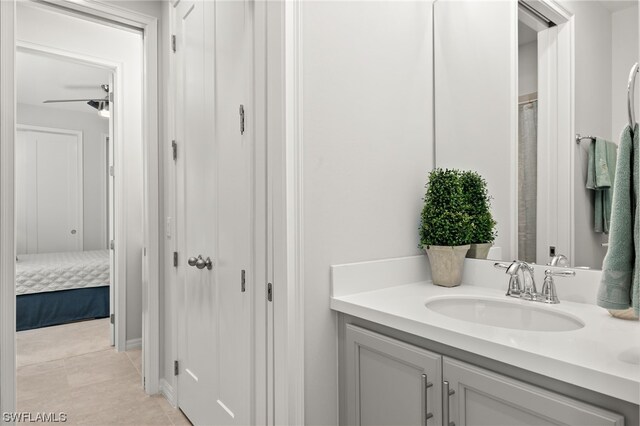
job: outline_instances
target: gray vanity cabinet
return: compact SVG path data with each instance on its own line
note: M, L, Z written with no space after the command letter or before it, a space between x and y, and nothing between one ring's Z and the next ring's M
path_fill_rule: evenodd
M346 325L346 339L347 411L347 420L350 425L424 425L433 426L441 424L441 408L442 356L423 349L352 325Z
M449 420L459 426L470 425L507 425L511 426L538 425L555 425L598 426L613 425L620 426L624 424L623 416L563 396L489 371L451 358L443 357L443 380L448 381L450 391L455 391L449 397Z
M346 417L342 418L350 425L446 425L448 420L450 426L479 425L493 426L506 425L511 426L528 425L623 426L625 421L623 416L485 369L403 342L351 324L346 324L345 337L345 358ZM448 385L449 397L444 397Z

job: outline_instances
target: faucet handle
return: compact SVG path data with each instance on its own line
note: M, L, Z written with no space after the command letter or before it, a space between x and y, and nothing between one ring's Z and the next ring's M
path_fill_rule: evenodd
M522 291L522 289L519 278L518 273L520 266L519 262L514 260L511 264L507 264L498 262L494 263L494 267L498 269L505 269L505 272L510 275L507 293L505 294L508 296L515 297L519 297Z
M507 270L510 266L511 265L499 262L495 262L497 263L494 263L494 268L499 269L503 269Z
M575 271L567 270L553 271L548 268L545 272L545 277L543 286L538 301L550 304L556 304L560 302L557 296L555 285L553 278L554 276L563 277L570 277L575 276Z
M549 275L551 276L568 277L572 277L576 275L575 271L569 270L561 270L557 271L549 270L549 269L545 271L545 276Z

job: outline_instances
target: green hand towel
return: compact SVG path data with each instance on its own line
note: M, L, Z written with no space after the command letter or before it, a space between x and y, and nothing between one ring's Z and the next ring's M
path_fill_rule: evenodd
M640 309L640 281L639 277L640 267L640 260L638 256L640 249L640 221L637 204L639 183L638 161L638 125L633 132L628 125L623 132L618 150L618 156L613 191L609 243L609 248L603 263L602 276L597 299L597 305L609 309L627 309L632 305L637 315Z
M615 180L616 158L617 145L597 137L595 142L590 144L589 148L587 181L586 187L595 191L594 200L594 231L601 233L609 233L612 201L612 188Z

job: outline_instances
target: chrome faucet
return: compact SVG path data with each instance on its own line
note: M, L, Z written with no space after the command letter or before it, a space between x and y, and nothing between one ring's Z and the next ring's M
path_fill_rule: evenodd
M559 263L563 261L566 262L568 262L568 258L564 255L562 254L557 255L553 256L549 263L546 265L551 266L558 266Z
M509 285L506 296L517 297L531 301L536 301L551 304L558 304L559 300L556 293L555 285L553 281L553 276L568 277L575 276L575 272L568 270L553 271L548 268L545 272L545 278L542 292L538 294L536 286L533 266L523 261L514 260L511 264L495 263L494 267L501 269L505 269L507 274L510 275ZM521 284L519 274L521 270L523 273L523 279Z
M495 262L494 267L502 269L506 269L506 273L510 275L509 286L506 295L513 297L519 297L528 300L535 300L537 296L537 291L535 282L533 266L523 261L514 260L510 265ZM521 270L523 273L523 279L521 285L519 274Z
M522 261L515 260L509 265L502 263L495 263L494 267L502 269L506 269L506 272L510 277L508 289L506 295L513 297L519 297L531 300L533 299L529 295L537 293L533 273L533 267ZM521 284L519 273L522 269L523 273L523 279ZM524 273L528 271L529 277L529 281Z
M510 275L509 286L506 295L513 297L519 297L522 292L522 287L520 282L519 275L520 266L514 262L507 267L506 274ZM497 267L500 264L496 264ZM502 265L499 266L502 267Z

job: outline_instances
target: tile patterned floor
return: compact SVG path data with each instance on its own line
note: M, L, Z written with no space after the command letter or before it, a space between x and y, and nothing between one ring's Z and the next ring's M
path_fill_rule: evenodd
M17 407L19 412L41 413L46 412L65 412L69 418L65 424L110 425L191 425L181 411L174 408L161 395L147 396L143 391L141 381L141 349L118 353L108 344L109 323L106 319L81 322L17 333Z

